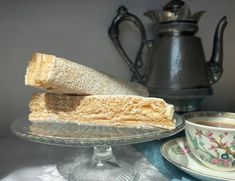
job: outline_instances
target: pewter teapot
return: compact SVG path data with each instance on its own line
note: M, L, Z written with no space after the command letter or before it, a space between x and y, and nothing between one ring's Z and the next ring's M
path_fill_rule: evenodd
M155 36L154 40L147 40L145 28L139 18L133 14L128 12L127 8L123 6L119 7L116 17L113 20L108 32L111 39L116 48L123 58L132 72L133 72L131 80L141 83L147 87L151 96L160 97L175 105L176 110L180 112L187 112L200 109L200 103L204 97L212 94L212 90L211 85L218 81L222 75L223 71L223 33L227 23L226 17L221 18L216 28L214 38L213 50L211 59L207 62L205 59L202 43L200 38L194 35L198 30L198 22L204 11L200 11L192 14L187 4L181 0L173 0L164 6L163 11L155 10L148 11L143 14L152 19ZM139 28L141 35L140 45L137 53L135 61L131 60L123 48L119 40L119 25L124 21L130 21ZM140 70L143 66L142 54L145 47L149 49L148 58L145 62L145 72L141 74Z

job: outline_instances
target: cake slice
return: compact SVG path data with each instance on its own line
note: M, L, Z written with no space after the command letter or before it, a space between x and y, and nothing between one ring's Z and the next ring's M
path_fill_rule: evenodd
M88 124L106 126L133 127L155 127L162 128L170 130L175 128L175 122L173 118L174 110L173 105L168 105L163 99L147 97L147 98L139 96L127 95L92 95L86 96L70 95L47 93L38 93L33 95L30 104L30 109L29 120L33 122L44 121L49 122L53 122L57 121L62 122L69 122L81 124Z
M33 53L32 59L29 63L27 67L25 78L25 84L31 86L45 90L50 92L59 93L70 94L87 95L91 94L98 95L133 95L148 96L148 92L146 88L140 84L124 81L104 73L100 72L88 67L68 60L51 55L39 53Z

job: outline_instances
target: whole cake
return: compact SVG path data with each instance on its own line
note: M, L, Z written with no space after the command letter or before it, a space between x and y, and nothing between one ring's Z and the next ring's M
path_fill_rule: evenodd
M172 105L166 103L163 99L128 95L90 95L86 96L72 95L48 93L36 93L35 95L34 93L30 102L30 109L29 120L34 122L41 121L47 121L51 122L55 121L66 122L71 122L81 124L89 124L107 126L132 127L155 127L167 129L171 130L175 128L175 120L173 119L174 109Z

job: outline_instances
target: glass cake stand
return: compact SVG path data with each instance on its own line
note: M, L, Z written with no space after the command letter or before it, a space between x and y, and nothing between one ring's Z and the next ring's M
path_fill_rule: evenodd
M165 138L173 135L181 131L184 127L184 122L180 115L175 114L176 125L176 129L169 131L157 128L132 128L110 127L87 125L83 125L68 123L63 123L55 122L51 123L47 122L39 123L31 123L26 117L18 119L12 123L11 128L14 134L19 137L28 140L41 143L53 145L77 147L85 146L94 147L94 152L92 158L86 161L79 161L69 173L67 177L69 181L89 181L93 180L98 181L104 181L108 180L119 181L136 181L139 177L137 170L126 162L117 160L113 154L111 146L116 145L124 145L145 142Z

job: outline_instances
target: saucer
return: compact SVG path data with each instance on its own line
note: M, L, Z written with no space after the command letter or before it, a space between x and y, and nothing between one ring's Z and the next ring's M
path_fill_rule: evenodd
M200 162L196 160L190 152L189 148L187 146L186 140L184 137L180 138L173 139L165 143L161 146L161 152L164 157L170 162L180 169L192 176L200 180L207 181L235 181L235 172L231 171L232 172L225 172L213 170L207 167L203 166Z

